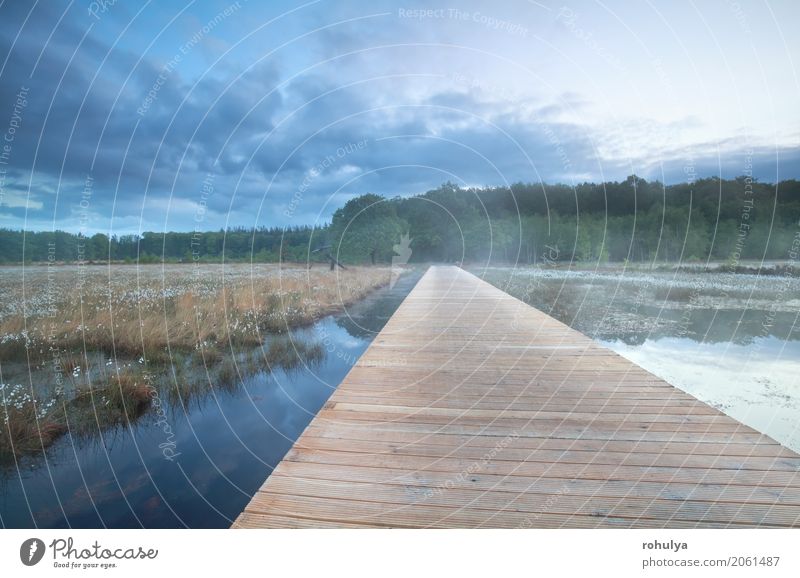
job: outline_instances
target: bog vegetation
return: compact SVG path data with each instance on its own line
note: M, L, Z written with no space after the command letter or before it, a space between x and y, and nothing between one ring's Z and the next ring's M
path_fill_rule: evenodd
M178 265L130 267L115 265L110 268L73 266L25 268L24 280L19 267L2 268L0 276L0 392L0 466L21 456L43 450L63 434L82 436L115 425L125 425L145 412L155 396L182 403L220 388L235 388L246 375L278 368L289 370L319 361L324 354L321 345L292 339L290 331L358 300L391 280L389 268L351 268L330 272L324 267L311 269L270 265L197 266Z

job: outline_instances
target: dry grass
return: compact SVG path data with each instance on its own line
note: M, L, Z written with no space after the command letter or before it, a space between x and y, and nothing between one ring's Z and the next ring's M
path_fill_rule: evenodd
M77 436L84 436L109 426L131 422L141 415L150 404L154 390L144 380L142 376L131 373L121 373L110 377L107 383L77 390L67 397L61 392L45 401L38 399L32 392L21 386L3 386L1 399L0 414L3 423L0 429L0 464L10 463L17 457L44 451L57 439L68 431Z
M10 404L4 404L0 409L0 417L4 418L0 430L0 465L10 462L16 456L40 452L44 450L66 431L66 427L58 414L58 410L39 417L35 403L28 403L21 406L17 406Z
M272 337L268 343L261 347L242 350L232 356L230 352L225 355L215 347L204 348L197 354L189 358L194 364L185 370L173 363L173 368L178 374L179 378L169 385L166 392L171 402L178 402L184 405L190 402L199 402L215 390L215 393L236 391L248 377L263 372L271 372L279 369L285 372L291 372L303 367L313 367L324 359L325 355L324 347L319 343L309 343L302 339L294 339L289 335Z
M344 271L247 265L221 266L208 265L132 266L116 265L112 267L0 267L0 362L20 375L37 370L42 380L63 384L35 392L27 386L0 384L0 419L0 464L9 463L19 456L41 452L62 435L87 436L109 426L130 423L147 410L155 390L144 378L143 369L170 363L179 375L193 363L202 363L208 373L205 379L182 379L176 391L165 392L172 398L199 399L212 388L235 389L241 376L280 367L286 371L319 361L324 355L321 346L291 341L290 336L275 337L344 307L391 281L389 268L357 268ZM231 347L264 345L250 348L245 364L231 357Z
M390 282L390 271L385 268L360 268L331 272L327 270L243 265L224 267L183 265L164 268L158 265L143 267L118 265L112 268L38 267L26 272L26 285L16 276L0 273L0 290L9 297L0 310L0 359L16 360L46 356L49 346L65 351L100 350L121 355L151 357L161 355L168 348L186 350L217 343L241 345L262 343L264 333L278 333L310 322L360 299L373 290Z

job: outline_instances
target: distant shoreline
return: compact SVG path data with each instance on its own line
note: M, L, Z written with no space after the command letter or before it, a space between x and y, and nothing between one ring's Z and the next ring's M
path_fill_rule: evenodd
M616 261L596 262L544 262L536 264L505 262L473 262L455 263L466 269L485 268L489 269L500 268L535 269L559 271L569 270L584 271L625 270L659 272L708 273L759 274L767 276L800 276L800 266L790 260L743 260L734 265L724 261L699 262L685 261L649 263ZM99 267L105 266L126 267L193 266L272 266L296 269L320 268L328 266L321 262L276 261L268 262L246 260L206 261L190 261L166 260L153 262L108 261L77 262L57 261L53 262L43 261L8 263L0 263L0 270L13 268L74 267L82 266ZM441 263L435 262L409 263L407 267L425 267ZM378 263L373 266L377 268L389 266L389 263ZM368 264L362 268L371 268Z

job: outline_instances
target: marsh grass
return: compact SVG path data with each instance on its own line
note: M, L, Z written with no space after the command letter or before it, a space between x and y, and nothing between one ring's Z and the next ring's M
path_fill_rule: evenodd
M0 429L0 464L5 465L13 461L15 457L42 451L48 447L57 439L66 432L66 426L60 418L60 411L56 410L45 415L40 418L37 413L36 403L30 403L20 407L4 403L0 415L4 420Z
M215 391L235 391L246 376L281 368L286 372L317 363L325 356L321 345L291 339L291 328L309 324L356 301L390 281L389 268L354 268L338 271L232 266L219 275L220 268L207 267L200 276L192 266L117 267L113 270L57 268L53 277L43 278L44 269L26 274L26 286L21 286L16 276L0 271L0 291L6 296L0 306L0 361L22 366L27 372L35 368L43 379L51 381L58 374L60 386L27 387L2 384L0 442L0 464L9 464L21 456L43 452L62 435L89 436L109 427L131 424L149 408L153 395L164 394L175 404L198 400ZM162 375L155 384L146 368ZM54 352L58 352L58 364L54 364Z
M213 348L205 349L194 360L190 359L185 367L192 368L185 371L177 371L178 378L168 389L170 400L174 403L186 404L192 401L198 401L213 393L238 391L244 381L253 375L280 370L289 373L296 371L303 367L315 368L325 357L324 347L318 343L310 343L302 339L295 339L289 335L272 337L268 344L243 351L225 353Z
M288 339L272 340L265 353L265 366L261 369L267 369L278 367L286 371L290 371L298 368L303 365L312 366L321 361L324 357L324 349L322 345L318 343L310 344L304 341Z
M47 399L36 397L29 389L20 385L10 386L3 384L1 414L3 421L0 431L0 464L7 464L24 455L42 452L60 437L68 432L76 436L86 436L106 427L131 423L143 413L150 404L154 390L141 375L127 372L111 375L106 383L74 389L69 395L59 390Z
M276 270L273 274L195 279L190 265L171 274L157 275L162 270L149 271L148 276L131 277L128 285L98 274L82 277L77 289L67 279L32 285L47 294L39 295L29 289L16 297L23 305L5 304L6 314L0 317L0 361L20 360L22 351L31 360L47 357L49 348L55 346L65 351L96 350L116 355L136 357L141 356L153 363L166 361L166 350L190 350L202 344L227 344L233 346L252 346L262 343L265 334L284 333L295 327L309 324L360 299L390 281L390 271L385 268L354 268L343 271L303 270ZM15 293L4 278L0 286L13 301Z
M37 397L29 387L3 385L0 410L3 422L0 432L0 465L7 465L20 456L41 453L65 433L77 438L88 437L106 428L131 424L146 412L159 388L151 384L142 364L125 364L122 369L91 365L87 357L72 356L64 359L61 365L63 379L69 384L66 390L60 389L47 397ZM187 404L198 401L214 392L235 392L247 376L280 369L289 373L303 366L314 366L324 358L324 347L285 335L271 338L268 345L233 354L225 354L215 347L207 347L191 355L176 354L172 359L175 379L161 384L161 390L167 388L168 397L174 403ZM206 363L204 378L199 377L204 358Z

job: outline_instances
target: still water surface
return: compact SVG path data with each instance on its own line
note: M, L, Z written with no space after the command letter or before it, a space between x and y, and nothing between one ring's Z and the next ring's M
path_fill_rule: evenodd
M7 527L227 527L236 517L416 283L419 271L402 276L394 288L379 290L344 313L325 318L311 327L293 331L294 342L321 345L325 353L318 362L297 369L255 373L240 380L238 385L182 404L163 399L161 412L152 410L128 428L117 428L87 439L62 438L44 457L25 459L17 469L6 469L0 479L0 523ZM624 271L573 271L497 268L473 272L604 344L676 386L800 452L800 280L710 273L648 273ZM174 438L166 436L163 423L168 423Z
M382 289L340 314L327 317L310 327L293 331L292 341L321 345L326 354L311 366L257 373L239 380L237 387L213 390L211 394L183 403L164 399L130 427L112 429L86 439L61 438L44 456L24 459L17 468L6 468L0 480L0 522L3 527L108 527L189 528L228 527L292 445L417 281L421 272L411 272L401 277L393 288Z
M492 268L472 271L499 287L589 336L672 384L800 453L800 277L704 272L647 271L612 267L595 270L522 268Z

